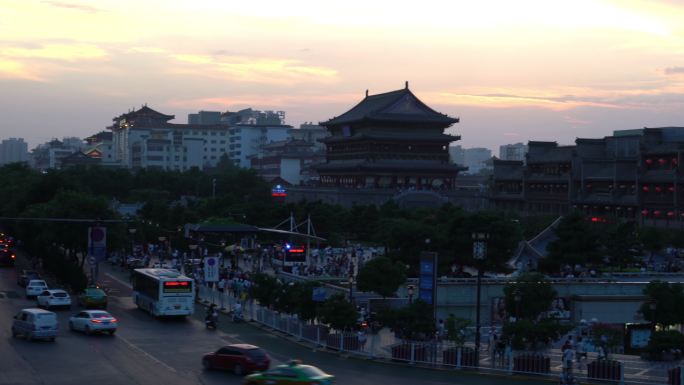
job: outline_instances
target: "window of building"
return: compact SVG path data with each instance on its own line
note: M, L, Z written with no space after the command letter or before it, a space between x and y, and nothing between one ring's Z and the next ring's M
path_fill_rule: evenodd
M216 136L216 132L213 131L209 134L212 136Z
M210 151L212 152L216 152L216 148L211 148Z
M211 140L210 143L212 144L216 144L216 140Z
M202 131L202 135L205 136L209 135L208 134L207 131Z

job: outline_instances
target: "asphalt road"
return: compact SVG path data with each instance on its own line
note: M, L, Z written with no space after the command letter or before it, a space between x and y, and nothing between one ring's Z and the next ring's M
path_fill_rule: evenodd
M60 324L60 333L55 343L11 338L10 328L13 315L22 308L35 307L35 301L24 299L24 290L16 285L16 271L12 268L1 268L0 273L0 385L27 384L95 384L99 385L118 384L239 384L242 380L230 373L203 370L200 361L202 354L214 350L227 343L247 342L263 347L277 365L295 357L336 375L338 384L412 384L461 384L500 385L518 382L516 377L485 376L464 372L434 370L349 358L309 348L274 335L249 324L234 324L223 318L217 331L206 330L202 322L203 309L198 309L195 317L178 320L159 320L135 308L130 298L130 288L122 281L123 275L113 272L106 274L107 268L102 269L100 280L107 286L110 296L110 312L119 319L119 329L114 337L103 335L90 336L68 331L68 317L79 309L75 306L70 310L57 310ZM528 378L524 381L529 385L549 383L541 380L535 381Z

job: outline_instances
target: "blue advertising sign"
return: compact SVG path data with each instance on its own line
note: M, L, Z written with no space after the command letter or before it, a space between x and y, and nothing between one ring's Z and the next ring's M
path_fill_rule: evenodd
M419 281L418 290L419 288L418 298L434 307L436 303L435 299L437 264L437 253L431 252L422 252L420 258Z
M315 302L324 302L327 298L327 291L322 287L317 287L313 289L312 296L312 300Z

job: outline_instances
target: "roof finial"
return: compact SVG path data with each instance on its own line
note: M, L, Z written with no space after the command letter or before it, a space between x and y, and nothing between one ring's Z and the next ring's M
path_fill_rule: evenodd
M365 95L367 98L368 96L369 90L367 89L366 88Z
M409 87L409 82L407 81L405 81L405 89L408 89Z

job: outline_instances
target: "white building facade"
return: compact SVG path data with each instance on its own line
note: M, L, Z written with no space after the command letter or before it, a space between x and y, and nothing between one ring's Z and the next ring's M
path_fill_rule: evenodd
M273 125L244 124L232 125L224 124L180 124L168 123L175 117L157 112L146 106L138 110L129 112L113 119L114 123L110 128L113 134L112 138L115 161L119 161L126 168L156 168L183 171L193 168L203 169L216 167L224 155L241 167L249 167L248 155L256 154L262 144L285 139L290 126L277 124Z
M528 149L527 145L520 143L501 145L499 148L499 159L504 160L521 161L525 162L525 155Z

